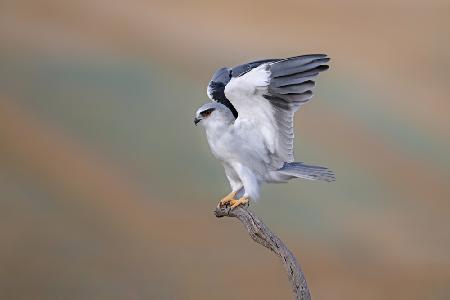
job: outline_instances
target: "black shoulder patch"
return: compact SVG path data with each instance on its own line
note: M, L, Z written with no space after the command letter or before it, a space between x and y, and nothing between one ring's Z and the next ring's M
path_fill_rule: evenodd
M232 113L235 118L238 118L238 113L230 101L226 98L225 93L225 88L226 84L230 81L231 77L231 69L226 68L222 68L217 70L209 84L209 92L212 99L226 106Z

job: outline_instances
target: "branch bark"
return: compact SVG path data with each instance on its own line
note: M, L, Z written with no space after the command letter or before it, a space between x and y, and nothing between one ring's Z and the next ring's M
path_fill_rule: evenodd
M295 257L282 241L261 221L251 212L245 207L239 206L231 210L228 205L223 207L217 207L214 212L216 217L220 218L225 216L230 217L235 217L241 221L248 231L251 238L258 243L269 249L280 257L284 268L292 285L292 290L294 295L294 299L299 300L310 300L311 298L309 289L304 275Z

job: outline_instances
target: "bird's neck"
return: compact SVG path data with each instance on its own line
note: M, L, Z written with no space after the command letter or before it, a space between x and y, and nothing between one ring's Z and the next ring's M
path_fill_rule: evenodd
M206 125L205 128L206 134L209 140L215 140L230 130L233 123L226 122L220 121L222 122L210 122L207 127Z

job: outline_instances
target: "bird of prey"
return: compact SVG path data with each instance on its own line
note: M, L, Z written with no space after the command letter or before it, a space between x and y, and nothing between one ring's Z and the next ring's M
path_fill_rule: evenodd
M231 68L220 68L214 74L207 88L207 93L212 102L207 102L196 111L194 122L204 128L210 148L214 156L222 163L232 191L219 202L218 206L229 205L233 208L258 199L260 187L263 183L283 183L293 178L300 178L312 180L334 181L335 177L332 171L324 167L305 164L301 162L294 162L293 149L294 132L293 127L293 116L300 106L312 98L316 78L319 73L328 69L329 58L323 54L312 54L280 59L269 59L250 62Z

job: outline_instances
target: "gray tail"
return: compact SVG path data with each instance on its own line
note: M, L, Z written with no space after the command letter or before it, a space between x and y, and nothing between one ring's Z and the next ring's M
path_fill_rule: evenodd
M294 162L290 163L285 163L282 168L279 169L278 172L284 175L290 176L292 178L300 178L312 180L321 180L329 182L335 181L335 174L329 169L325 167L311 165L307 165L303 163L299 162Z

